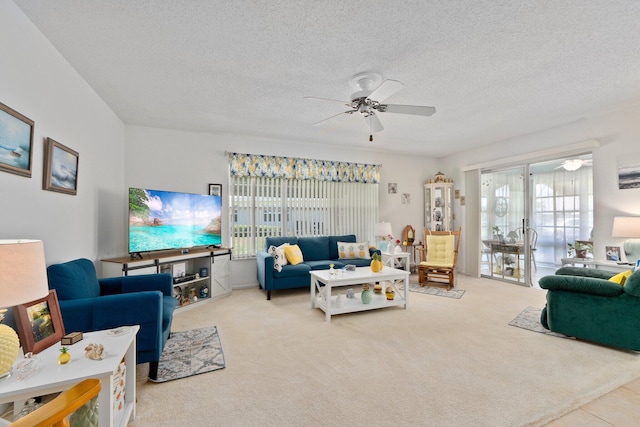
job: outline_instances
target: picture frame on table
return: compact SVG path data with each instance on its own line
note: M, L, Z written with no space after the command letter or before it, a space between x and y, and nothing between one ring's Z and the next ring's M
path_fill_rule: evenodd
M216 196L222 196L222 184L209 184L209 195Z
M34 121L14 110L0 102L0 170L30 178L32 174L32 167L34 127Z
M16 323L18 335L25 354L30 352L36 354L42 351L60 341L65 334L64 326L62 319L56 291L52 289L47 296L27 303L18 305L14 307L14 315Z
M47 138L45 145L45 157L43 181L43 189L72 195L77 195L79 155L78 152L56 141L51 138Z
M606 260L610 261L614 261L618 262L621 261L621 248L618 246L605 246L605 248Z

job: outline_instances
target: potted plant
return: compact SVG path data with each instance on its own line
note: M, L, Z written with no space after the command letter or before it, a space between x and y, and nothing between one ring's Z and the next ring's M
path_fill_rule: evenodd
M583 241L576 240L574 244L570 243L567 244L568 248L568 254L570 258L578 258L582 259L586 258L593 253L593 245L591 242Z

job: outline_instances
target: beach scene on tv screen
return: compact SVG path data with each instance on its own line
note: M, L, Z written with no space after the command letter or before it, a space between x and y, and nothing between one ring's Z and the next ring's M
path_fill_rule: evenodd
M130 188L129 193L129 253L200 246L217 245L221 244L221 198L216 196Z

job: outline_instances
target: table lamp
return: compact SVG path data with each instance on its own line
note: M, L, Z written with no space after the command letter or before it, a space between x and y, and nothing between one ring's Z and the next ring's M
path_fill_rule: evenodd
M628 262L631 262L635 264L640 257L640 217L614 217L612 237L624 237L629 238L623 244L623 248Z
M0 309L0 323L4 316L6 308L32 301L47 296L49 291L46 270L43 242L38 240L22 240L0 240ZM18 357L20 345L16 332L9 326L0 324L0 379L10 376L13 364Z
M379 240L384 241L385 237L392 234L391 224L387 222L381 222L376 224L375 231L375 235L380 238L382 238ZM380 242L377 246L381 249L383 249L384 248L380 247Z
M515 231L511 230L507 235L507 236L509 239L509 243L515 243L518 238L519 238L519 234Z

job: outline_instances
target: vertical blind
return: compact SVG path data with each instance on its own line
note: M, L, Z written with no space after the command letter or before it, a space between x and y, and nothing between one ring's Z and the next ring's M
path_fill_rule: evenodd
M374 228L378 218L378 185L350 182L342 182L256 177L230 177L230 233L235 259L254 257L257 251L265 250L265 238L271 236L315 236L355 234L359 241L373 241Z
M380 177L380 166L367 164L249 154L229 153L230 193L229 210L231 242L235 259L253 257L258 251L265 250L265 238L271 236L317 236L355 234L358 241L372 241L378 217L378 184Z

